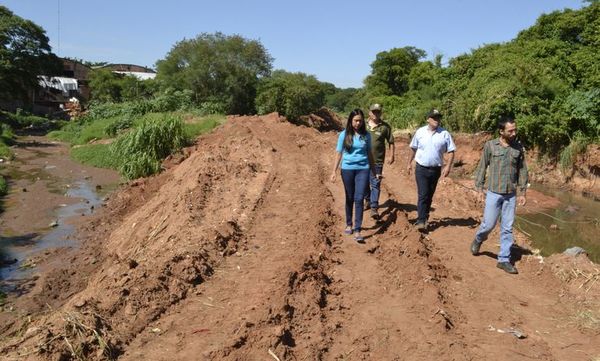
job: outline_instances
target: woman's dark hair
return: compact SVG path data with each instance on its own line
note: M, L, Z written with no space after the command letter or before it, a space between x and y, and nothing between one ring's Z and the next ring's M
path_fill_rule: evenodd
M364 119L365 119L363 111L357 108L350 112L347 122L345 132L346 130L344 141L344 147L349 153L353 143L353 137L355 133L354 129L352 125L352 121L355 116L360 115L363 120L359 129L358 128L358 133L363 136L366 135L366 127Z
M498 130L504 130L507 123L511 123L511 124L515 122L514 117L510 115L504 115L498 118L497 126Z

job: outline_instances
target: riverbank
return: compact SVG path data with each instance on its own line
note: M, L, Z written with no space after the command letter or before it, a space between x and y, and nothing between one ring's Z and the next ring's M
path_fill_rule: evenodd
M67 257L68 267L58 268L18 298L6 301L13 311L0 313L0 350L9 360L24 358L35 360L86 358L90 359L213 360L264 359L273 354L283 360L397 359L418 360L442 359L467 360L490 358L520 360L536 359L589 361L599 356L600 326L597 301L600 293L593 264L586 257L544 256L535 253L526 237L517 231L513 257L520 275L508 275L495 267L498 231L493 232L477 258L471 255L468 248L482 213L467 180L447 179L441 181L434 200L430 231L424 235L414 229L416 191L413 177L405 173L406 146L398 142L397 164L385 167L380 222L364 219L366 244L358 244L343 234L344 191L341 182L329 182L336 135L290 124L275 115L260 117L232 117L225 125L202 137L162 174L128 183L110 197L102 211L88 218L81 234L85 246ZM549 200L533 190L530 195L531 208Z
M68 249L78 246L79 242L73 238L76 228L87 221L88 217L100 207L102 198L117 186L120 178L115 171L84 166L72 160L69 155L69 147L62 143L50 140L43 136L23 136L18 138L15 145L11 148L14 158L3 163L0 171L9 181L10 193L3 198L3 209L0 215L0 244L4 259L4 266L0 271L0 287L16 290L20 284L44 275L44 268L50 255L64 252Z

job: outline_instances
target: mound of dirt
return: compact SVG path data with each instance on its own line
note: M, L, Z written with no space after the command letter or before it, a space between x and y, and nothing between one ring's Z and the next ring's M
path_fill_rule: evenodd
M340 131L344 128L345 121L336 114L336 113L325 107L323 107L315 112L308 115L302 116L295 122L296 124L303 125L314 128L320 131Z
M584 276L561 280L560 260L543 263L523 250L517 264L522 273L515 277L503 273L494 266L496 230L484 245L482 257L474 257L467 251L481 212L473 195L461 183L447 179L440 183L434 202L430 234L421 234L413 228L416 192L413 178L405 175L403 166L386 166L379 223L365 217L365 246L343 235L344 190L340 182L329 182L336 135L293 125L276 114L260 117L233 117L212 133L199 138L183 157L166 162L167 170L159 176L132 182L110 198L103 213L87 226L87 246L69 260L68 272L44 280L46 286L36 293L40 309L56 283L69 275L78 281L60 290L69 296L54 303L51 311L19 314L1 330L0 353L8 359L55 360L91 359L150 360L391 360L558 359L587 360L596 355L600 336L593 327L594 313L588 318L592 326L573 321L575 316L594 307L598 292L588 280L587 291L574 287ZM516 328L528 335L524 340L492 330ZM401 159L409 155L406 147L397 147ZM518 245L525 251L528 246L518 234ZM584 278L597 277L588 267ZM568 348L577 343L577 353Z

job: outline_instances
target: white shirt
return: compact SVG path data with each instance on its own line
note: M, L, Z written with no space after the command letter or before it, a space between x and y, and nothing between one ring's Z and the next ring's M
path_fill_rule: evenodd
M423 126L417 130L411 141L410 146L411 148L416 150L415 161L422 166L428 167L443 166L443 154L446 152L453 152L456 148L451 136L449 132L442 127L438 127L434 132L430 131L428 126Z

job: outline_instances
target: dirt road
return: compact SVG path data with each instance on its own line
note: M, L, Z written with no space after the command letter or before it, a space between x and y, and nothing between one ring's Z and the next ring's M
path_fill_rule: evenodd
M600 356L600 337L597 321L599 287L583 275L593 275L594 265L583 258L554 257L543 259L531 253L525 239L518 235L517 266L522 273L514 277L495 268L496 232L482 248L482 256L474 257L467 251L482 212L465 184L449 179L439 186L434 203L432 232L424 235L414 230L416 192L413 179L403 172L406 153L398 154L399 164L386 166L381 223L366 220L366 244L362 245L343 235L343 190L341 182L331 183L329 177L336 135L293 125L275 115L233 118L211 134L201 137L194 149L186 150L187 158L159 176L133 183L111 198L105 212L88 225L86 249L71 259L70 278L86 280L86 285L62 290L73 295L50 311L26 316L26 309L16 313L2 332L0 351L7 360L40 359L201 360L465 360L495 359L590 360ZM53 285L51 276L36 297L41 303ZM522 340L507 332L511 328L527 335Z

